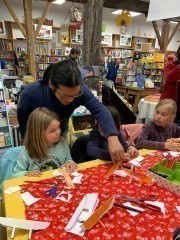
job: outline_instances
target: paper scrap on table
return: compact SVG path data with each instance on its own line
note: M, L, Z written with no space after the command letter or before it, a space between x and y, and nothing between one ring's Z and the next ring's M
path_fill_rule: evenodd
M130 202L126 202L122 204L125 206L130 207L131 207L138 210L143 211L144 211L146 210L137 206L132 205ZM133 211L126 209L132 216L135 216L139 214L138 212Z
M29 192L25 192L21 194L20 195L20 196L23 200L27 206L29 206L36 202L40 200L42 198L36 198L32 196Z
M71 173L72 177L73 175L74 177L72 181L73 183L77 184L81 184L81 180L83 176L83 174L76 172Z
M4 191L4 193L9 194L11 194L22 189L21 188L20 186L16 186L14 187L12 186L10 187Z
M135 166L141 166L141 163L139 162L135 159L128 161Z
M172 157L176 157L179 156L179 152L169 151L169 153L170 153Z
M65 202L69 202L72 197L72 195L70 193L63 190L64 191L60 192L56 198L57 199L61 200Z
M63 175L62 171L61 171L57 169L51 173L55 176L62 176Z
M83 228L82 227L82 222L88 219L93 213L97 205L98 197L98 193L94 193L90 194L85 194L79 205L76 209L74 213L68 223L65 229L66 232L70 232L77 235L82 236L84 236L84 234L86 230Z
M146 201L144 202L155 206L156 206L160 207L163 214L165 214L165 207L163 202L155 201Z
M114 174L118 176L125 177L128 175L124 170L116 170L115 169Z
M180 206L176 206L177 209L180 214Z

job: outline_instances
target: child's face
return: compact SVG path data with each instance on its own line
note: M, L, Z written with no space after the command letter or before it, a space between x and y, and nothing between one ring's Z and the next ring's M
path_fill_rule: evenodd
M155 121L155 124L158 126L164 127L165 128L169 122L171 122L174 120L174 116L169 109L167 105L161 105L163 106L159 106L155 111L154 117Z
M48 127L47 128L44 133L44 137L47 147L50 147L54 145L54 143L58 142L60 138L61 129L60 128L60 122L56 120L52 120Z

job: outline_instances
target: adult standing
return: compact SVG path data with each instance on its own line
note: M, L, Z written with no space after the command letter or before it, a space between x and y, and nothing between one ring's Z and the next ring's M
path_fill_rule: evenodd
M70 51L70 53L67 57L66 59L69 60L75 61L77 63L81 52L79 48L72 48Z
M176 102L177 106L177 113L175 122L176 121L180 126L180 45L176 53L176 55L177 59L174 61L168 61L165 66L164 69L164 79L165 81L163 89L161 95L160 100L162 100L168 98L172 99Z
M106 79L110 80L114 82L114 84L116 84L117 70L118 72L120 62L120 58L116 58L115 61L110 67L106 76Z
M124 151L122 146L119 142L118 137L118 133L111 115L102 103L97 100L86 85L82 83L82 79L81 74L75 62L71 60L65 60L51 65L44 71L44 76L42 81L38 81L30 84L22 91L19 104L18 103L17 113L19 124L19 129L23 139L26 123L31 112L35 109L39 107L46 107L50 109L58 114L61 120L61 127L62 135L67 134L68 128L69 119L75 109L81 105L84 105L92 114L95 118L108 139L108 145L111 157L113 163L123 160L124 156Z

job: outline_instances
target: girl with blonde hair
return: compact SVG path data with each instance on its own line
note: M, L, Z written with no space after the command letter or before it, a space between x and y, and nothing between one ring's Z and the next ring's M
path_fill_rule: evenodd
M62 166L66 166L67 171L71 172L77 169L77 164L73 161L71 157L69 148L67 143L60 139L60 135L61 131L60 126L60 122L59 118L56 113L46 108L36 108L30 115L27 123L27 127L25 136L23 144L25 148L21 152L14 167L13 173L13 177L28 176L32 177L36 177L41 176L42 172L47 170L56 169Z
M173 123L176 116L177 106L174 100L170 99L164 99L159 102L155 110L154 116L154 120L150 121L147 123L142 127L142 131L137 140L136 147L138 148L142 148L160 150L165 150L179 151L180 147L179 139L180 135L180 128L177 124Z

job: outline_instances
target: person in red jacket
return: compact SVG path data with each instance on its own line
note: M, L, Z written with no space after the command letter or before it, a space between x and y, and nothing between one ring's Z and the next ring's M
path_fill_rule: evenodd
M176 54L177 59L174 61L168 61L165 66L164 69L164 78L165 82L163 90L161 94L160 100L162 100L168 98L169 98L175 101L177 105L177 111L176 120L175 120L178 125L180 125L180 45L179 47Z

